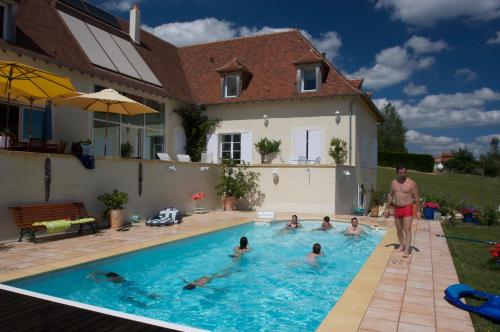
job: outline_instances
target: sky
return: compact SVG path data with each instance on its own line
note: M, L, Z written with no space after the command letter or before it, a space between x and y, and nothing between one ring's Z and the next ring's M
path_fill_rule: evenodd
M320 51L325 52L335 67L348 77L365 77L363 89L374 93L373 100L379 108L390 102L395 106L407 129L406 141L409 152L438 154L465 146L478 155L487 151L492 137L500 137L500 0L352 0L348 1L246 0L90 0L115 15L128 20L129 10L134 2L140 6L142 27L175 45L180 46L298 28Z

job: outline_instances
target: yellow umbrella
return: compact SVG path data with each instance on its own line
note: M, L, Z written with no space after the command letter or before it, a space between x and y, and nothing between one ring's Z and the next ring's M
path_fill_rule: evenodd
M109 113L113 113L127 115L133 115L149 113L158 113L157 111L122 95L118 92L112 89L104 89L96 93L82 94L78 96L68 98L61 101L62 104L74 106L87 111L96 112L105 112L106 114L105 136L104 149L104 155L106 155L107 132Z
M1 94L7 96L6 132L8 131L8 127L11 95L12 91L21 92L29 96L50 98L62 95L76 91L71 82L68 78L17 62L7 61L0 61L0 84L2 84L2 89Z

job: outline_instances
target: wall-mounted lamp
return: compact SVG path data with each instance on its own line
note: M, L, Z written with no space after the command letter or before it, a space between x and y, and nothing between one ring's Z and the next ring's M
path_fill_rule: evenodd
M343 173L343 175L348 176L352 175L350 174L352 173L348 170L344 170Z
M341 119L340 115L340 111L338 110L335 111L335 117L336 115L335 121L337 125L340 123Z
M269 124L268 115L266 114L263 115L264 123L265 127L267 128Z
M272 172L273 176L277 176L278 174L278 169L276 168L274 168Z
M205 172L209 170L209 167L207 166L201 166L200 169L201 172Z
M175 166L176 165L171 165L170 167L169 165L169 170L175 172L177 172L177 170Z

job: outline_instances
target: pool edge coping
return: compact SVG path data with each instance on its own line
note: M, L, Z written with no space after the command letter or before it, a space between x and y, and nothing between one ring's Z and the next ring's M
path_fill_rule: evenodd
M383 238L349 285L345 290L340 298L321 323L315 332L336 332L357 331L366 312L378 285L392 254L394 249L386 245L397 242L397 235L395 229L389 228Z
M150 248L161 245L197 236L214 232L249 223L254 222L254 218L251 219L218 225L208 226L201 229L180 234L173 235L166 238L163 238L151 240L138 244L132 244L125 246L98 253L87 254L52 263L48 263L42 266L37 266L20 270L12 271L0 274L0 284L49 272L53 272L64 269L92 262L103 259L117 256L144 249Z

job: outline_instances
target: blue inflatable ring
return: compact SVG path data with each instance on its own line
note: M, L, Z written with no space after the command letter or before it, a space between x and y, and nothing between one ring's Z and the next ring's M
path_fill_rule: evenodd
M467 311L473 312L490 319L500 322L500 296L487 293L486 292L478 291L465 284L455 284L448 287L445 291L445 297L449 302L457 307ZM470 296L482 298L486 300L482 305L476 306L469 305L461 301L460 299L466 296Z

